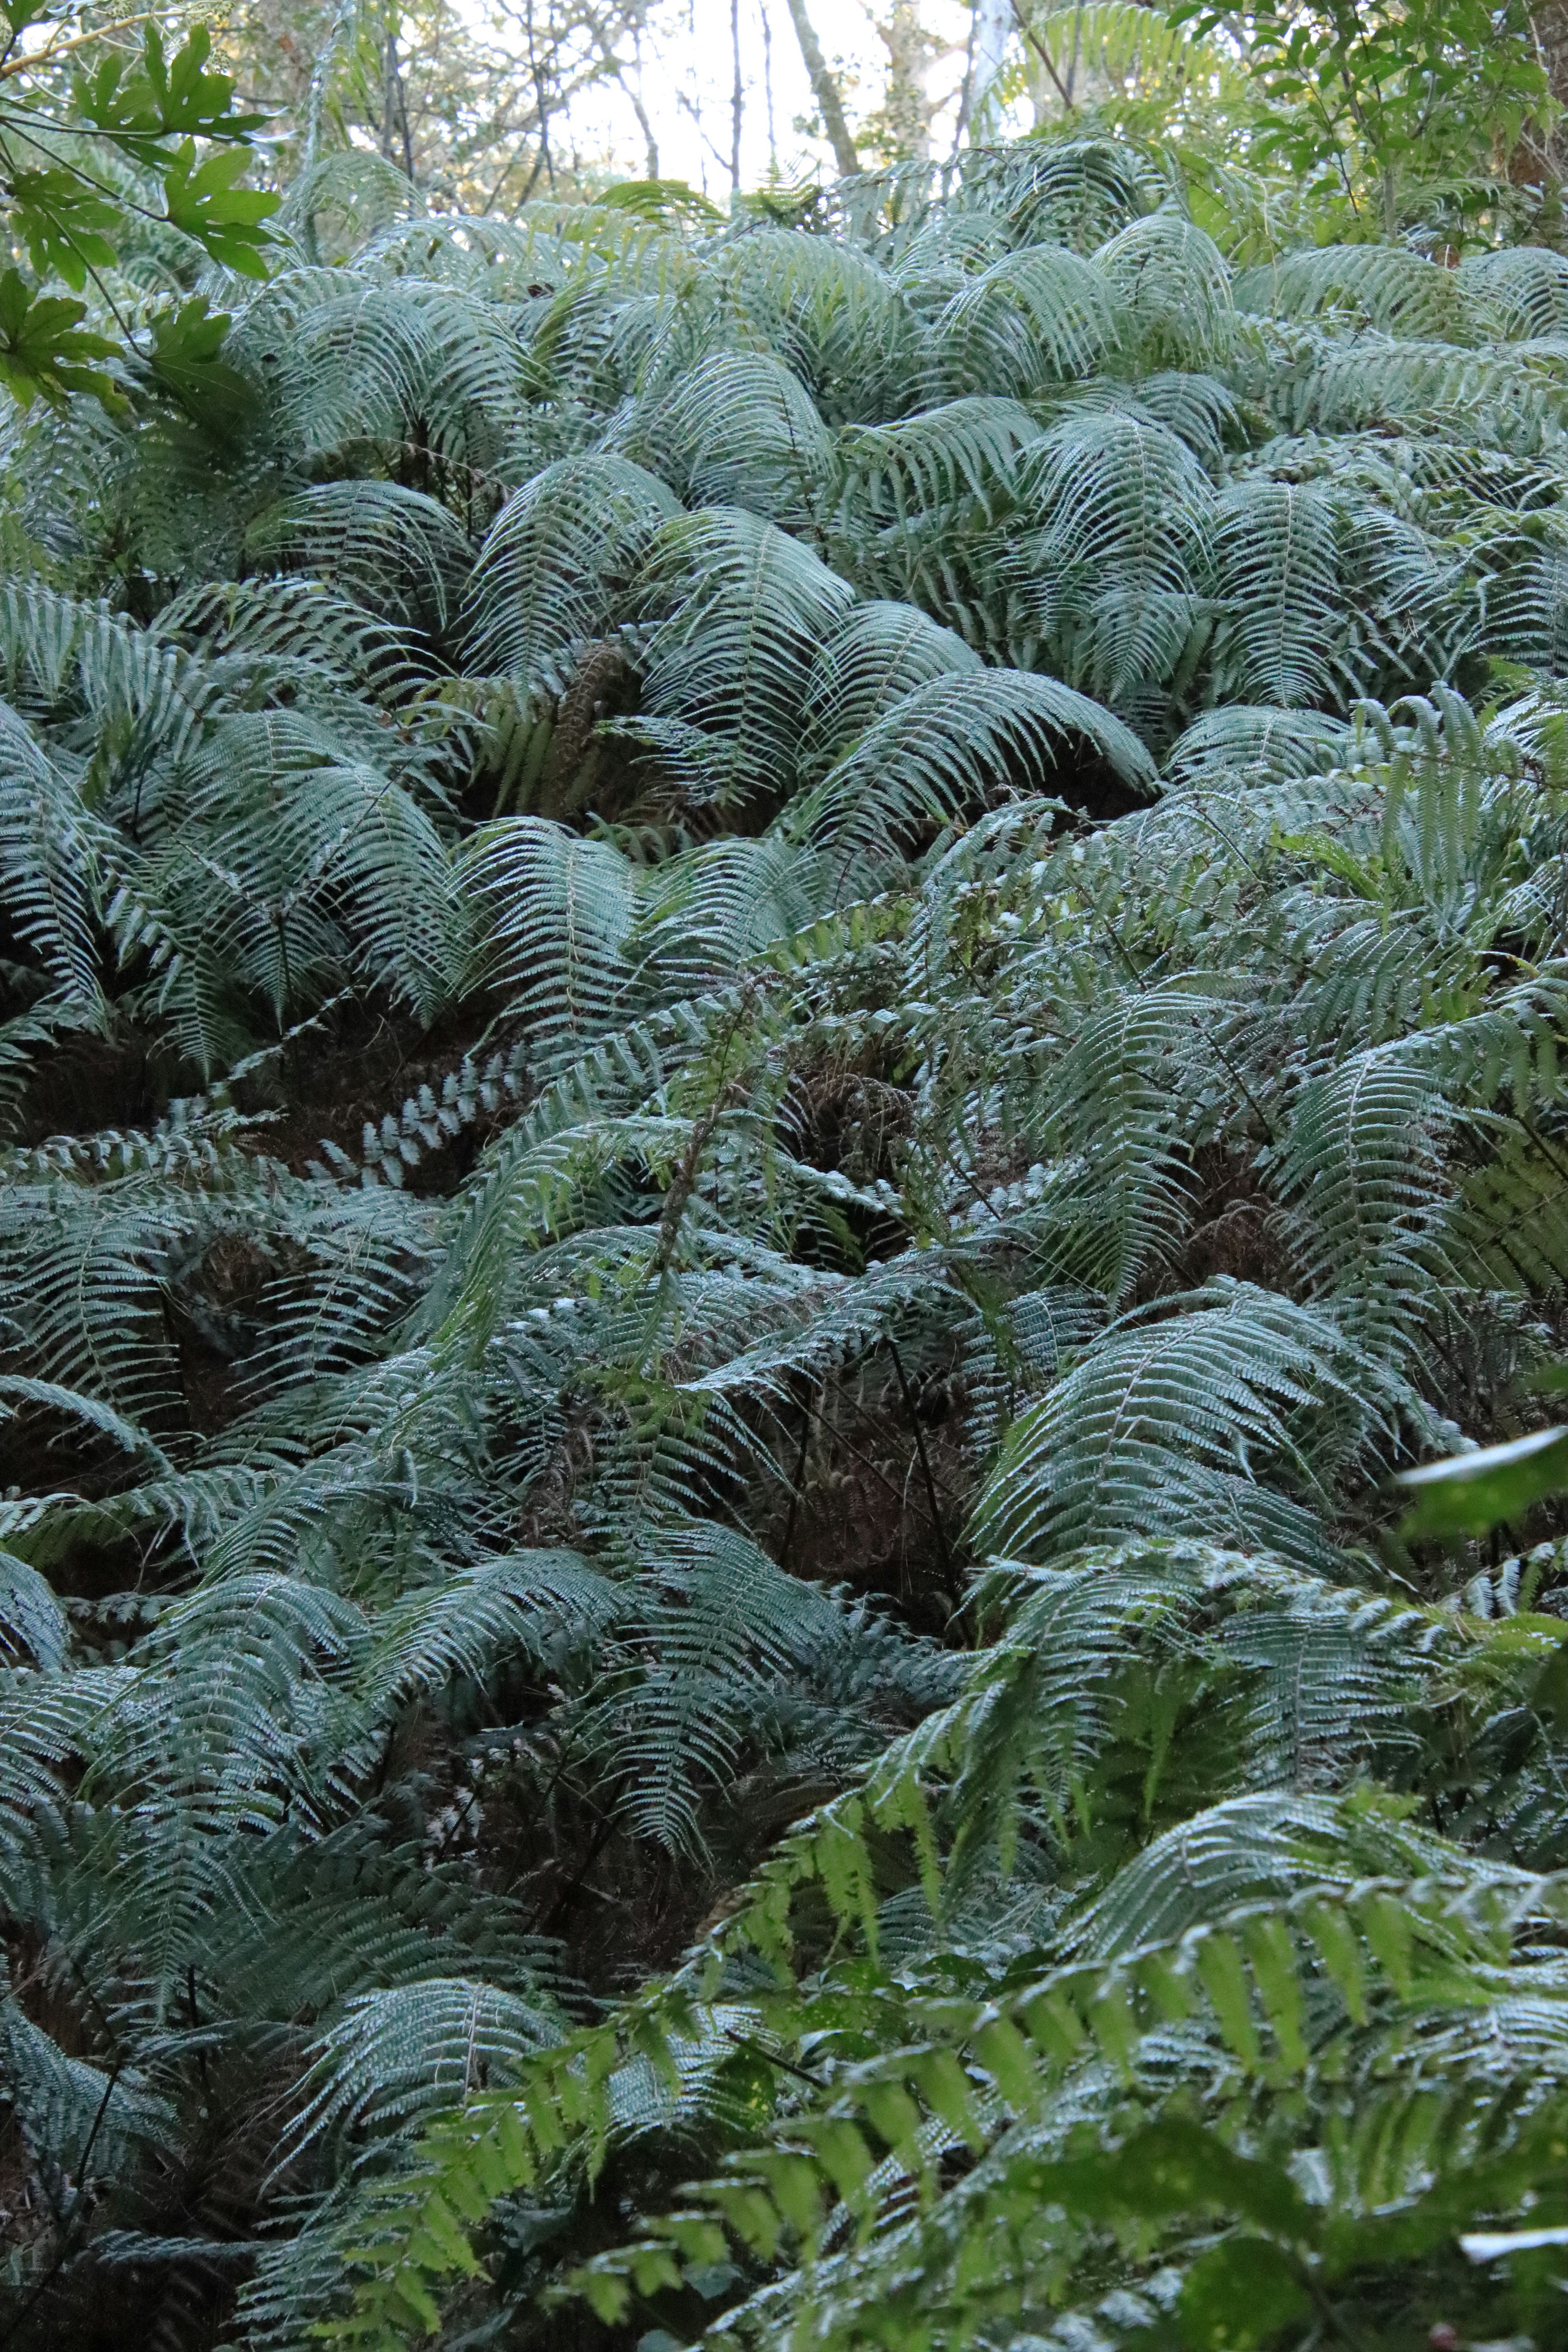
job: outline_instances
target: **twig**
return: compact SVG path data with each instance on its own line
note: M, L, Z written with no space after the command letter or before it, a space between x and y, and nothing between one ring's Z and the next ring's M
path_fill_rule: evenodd
M818 2092L824 2087L821 2079L797 2064L767 2050L752 2037L727 2027L724 2037L737 2047L759 2057L765 2063L790 2074Z
M1014 0L1013 15L1025 40L1041 60L1064 105L1069 113L1077 111L1073 100L1059 77L1047 47L1026 21L1017 0Z
M154 21L153 13L148 12L89 30L66 40L52 42L42 50L16 57L0 66L0 79L5 79L47 66L57 58L86 46L110 38L118 32Z

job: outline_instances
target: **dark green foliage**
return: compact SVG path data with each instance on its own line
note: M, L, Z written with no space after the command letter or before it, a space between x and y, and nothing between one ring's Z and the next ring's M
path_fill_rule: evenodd
M196 331L134 428L89 401L8 430L0 625L0 1883L6 2312L16 2343L193 2347L370 2344L996 2347L1417 2347L1430 2326L1560 2343L1568 2095L1565 1555L1549 1385L1565 1349L1568 492L1557 256L1483 253L1457 269L1372 246L1236 268L1148 155L1089 139L974 155L939 201L914 173L847 192L846 229L673 219L667 205L533 206L515 224L400 216L342 268L287 250L222 347ZM1427 1485L1416 1520L1394 1476L1473 1444L1526 1450Z

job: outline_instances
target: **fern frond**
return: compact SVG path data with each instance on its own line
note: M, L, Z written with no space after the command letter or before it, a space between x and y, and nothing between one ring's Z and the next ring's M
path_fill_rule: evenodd
M416 626L426 618L437 629L446 626L460 582L470 567L468 538L448 510L426 495L392 482L344 481L315 486L258 519L247 533L247 544L256 552L295 557L300 570L321 572L347 590L371 613Z
M1202 229L1174 208L1163 207L1133 221L1102 247L1094 257L1128 323L1126 337L1148 366L1199 366L1227 354L1232 331L1233 301L1229 272L1216 245Z
M1116 303L1103 273L1065 248L1035 244L1004 256L966 283L940 313L932 332L955 391L1022 399L1037 394L1053 383L1085 376L1116 349L1121 330Z
M818 650L803 699L805 730L798 761L803 782L813 782L855 744L871 725L910 693L939 677L973 674L983 667L979 658L952 631L941 628L911 605L871 600L854 606Z
M657 619L647 656L643 707L649 719L692 730L691 749L674 764L692 799L726 807L787 790L793 782L800 711L816 649L843 616L853 598L845 584L803 544L741 509L716 509L665 524L648 551L641 588L646 609Z
M1331 246L1284 255L1268 266L1241 272L1232 289L1237 310L1266 311L1280 317L1308 319L1326 313L1345 316L1394 336L1468 343L1476 339L1467 295L1477 282L1476 271L1450 270L1398 245Z
M876 720L813 791L801 796L784 823L827 856L841 890L851 876L885 871L888 850L923 822L940 824L999 790L1028 789L1055 763L1061 738L1086 740L1127 784L1145 788L1152 780L1152 762L1135 735L1117 718L1087 697L1056 680L1002 670L939 679L911 689Z
M504 2084L541 2046L556 2038L560 2027L548 2010L494 1986L433 1975L425 1981L358 1996L316 2044L312 2096L291 2127L282 2152L284 2160L295 2160L319 2138L328 2136L369 2139L358 2161L375 2154L377 2139L406 2135L424 2118L460 2104L470 2094Z
M487 979L513 992L510 1007L529 1020L546 1053L571 1056L625 1017L632 975L623 951L634 917L636 875L623 856L609 844L583 839L541 817L509 818L477 835L465 856L464 879L479 909L489 917L489 932L479 944Z
M468 656L477 669L509 673L525 688L544 680L574 643L601 636L624 598L637 567L659 526L677 511L676 500L661 480L624 457L595 455L560 460L532 478L500 511L477 557L468 590ZM599 551L594 566L584 566L584 549L590 544Z
M832 442L807 392L786 365L764 352L721 352L700 362L629 427L629 442L690 506L740 507L795 531L810 532L832 463Z
M1164 773L1171 785L1183 790L1215 782L1237 771L1262 775L1272 781L1315 775L1342 763L1353 738L1347 723L1320 712L1234 704L1205 714L1185 730L1166 755Z
M1263 1483L1268 1475L1310 1487L1310 1475L1288 1431L1292 1412L1319 1400L1353 1399L1351 1361L1335 1326L1310 1311L1242 1285L1170 1314L1140 1310L1112 1324L1045 1399L1016 1423L977 1505L973 1534L978 1548L1021 1558L1051 1559L1103 1532L1209 1536L1234 1529L1238 1543L1317 1567L1329 1556L1326 1539L1310 1508Z

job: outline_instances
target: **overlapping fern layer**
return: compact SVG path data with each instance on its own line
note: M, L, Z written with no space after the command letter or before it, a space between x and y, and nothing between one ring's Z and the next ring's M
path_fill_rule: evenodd
M1568 262L1548 251L1311 250L1237 268L1146 159L1084 139L975 157L945 192L906 174L795 226L756 211L699 235L604 207L479 224L387 215L382 183L313 184L314 249L373 223L351 259L281 268L182 408L10 425L0 615L0 904L4 909L0 1799L7 2343L302 2347L313 2341L816 2347L1406 2346L1433 2326L1560 2343L1568 2197L1568 1701L1555 1660L1568 1579L1549 1505L1483 1549L1400 1543L1392 1470L1542 1423L1567 1280ZM1525 2229L1534 2249L1472 2263L1459 2238Z

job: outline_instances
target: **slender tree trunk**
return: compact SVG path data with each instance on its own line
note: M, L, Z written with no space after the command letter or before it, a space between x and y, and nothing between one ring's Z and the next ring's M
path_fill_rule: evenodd
M395 142L402 148L402 167L411 183L415 177L413 148L398 48L399 18L395 8L389 22L384 55L384 85L379 151L389 163L396 160Z
M971 21L965 47L965 66L955 124L950 160L956 160L968 129L973 100L979 10L978 0L973 0L971 11Z
M837 85L826 64L803 0L787 0L806 72L840 173L847 177L859 172L859 159L847 122Z
M634 32L635 84L623 74L619 78L630 100L645 141L647 162L647 177L652 182L659 178L659 153L656 137L641 95L642 65L639 33Z
M416 179L414 149L407 109L406 83L400 69L397 79L397 99L404 167L405 173L411 183Z
M632 106L644 139L646 152L646 175L650 182L659 178L659 152L652 124L639 92L624 75L617 77Z
M401 83L396 21L395 16L389 26L385 41L384 65L384 81L380 151L384 158L389 162L395 161L395 144L401 109ZM403 142L406 159L408 143L405 113ZM405 162L408 175L412 177L411 162Z
M1542 199L1535 233L1540 241L1561 252L1565 248L1563 194L1568 176L1568 144L1562 128L1565 114L1550 130L1537 122L1525 122L1512 155L1505 158L1499 168L1514 181L1540 183ZM1547 74L1551 97L1559 109L1568 109L1568 6L1563 0L1540 0L1528 13L1538 57Z
M763 73L768 145L770 182L777 181L778 164L772 68L772 42L771 21L766 0L759 0L763 49Z
M956 158L966 132L973 138L972 125L1003 65L1015 22L1011 0L972 0L971 24L966 48L965 72L954 134L952 153Z
M533 0L528 0L525 21L531 76L534 85L540 147L540 158L552 194L555 187L555 173L549 139L550 109L544 75L539 59L536 44ZM534 178L538 175L537 164Z
M743 95L743 87L740 32L740 0L731 0L731 31L732 63L731 182L732 194L738 193L741 185L741 159Z

